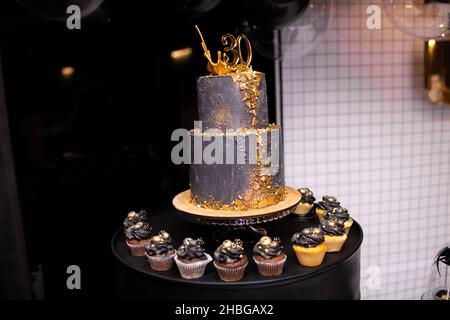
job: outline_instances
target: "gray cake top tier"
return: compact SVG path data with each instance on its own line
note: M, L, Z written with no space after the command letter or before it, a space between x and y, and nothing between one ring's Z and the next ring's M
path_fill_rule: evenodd
M221 130L229 129L246 128L264 128L268 126L268 114L265 75L262 73L253 71L237 74L220 76L216 75L199 77L197 81L198 105L199 117L202 122L203 131L214 127Z

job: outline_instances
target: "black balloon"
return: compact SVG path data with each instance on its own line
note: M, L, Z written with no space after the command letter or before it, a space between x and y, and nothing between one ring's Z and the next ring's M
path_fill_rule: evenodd
M20 4L33 14L45 19L52 20L62 21L66 20L69 15L67 12L67 8L71 5L77 5L80 9L82 18L89 15L99 8L103 1L104 0L35 0L16 0Z
M262 28L255 25L251 25L247 20L242 23L243 30L250 40L253 48L260 54L264 57L271 59L281 59L281 52L274 47L274 40L275 42L274 33L274 29L270 27L264 27Z
M183 12L191 16L197 16L205 13L210 11L220 4L221 0L173 0L168 3L174 9Z
M304 11L308 5L309 0L243 0L243 15L248 19L250 23L261 28L281 28L296 20Z

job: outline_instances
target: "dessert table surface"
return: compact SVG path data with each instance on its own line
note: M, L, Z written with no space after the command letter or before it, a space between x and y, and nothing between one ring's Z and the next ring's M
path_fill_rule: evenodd
M322 264L317 267L304 267L298 263L290 242L291 235L306 227L318 225L318 219L314 216L305 220L301 220L293 214L282 219L260 225L267 231L268 236L281 238L287 258L283 274L273 277L266 277L259 274L253 259L252 251L254 243L246 241L244 245L249 262L242 280L235 282L224 282L220 280L212 263L209 264L202 279L187 280L180 277L176 263L170 271L162 272L153 271L150 267L146 257L135 257L131 255L127 246L122 227L115 233L111 241L112 251L116 258L117 295L121 298L179 299L304 299L360 299L360 250L363 237L363 232L361 227L355 220L351 228L347 239L341 251L337 253L327 253ZM185 237L198 238L204 238L206 252L213 256L214 251L220 243L216 240L218 233L227 237L227 230L221 230L216 227L195 224L183 219L179 212L173 208L151 215L151 225L155 234L163 229L171 234L176 249ZM234 230L238 235L240 230Z

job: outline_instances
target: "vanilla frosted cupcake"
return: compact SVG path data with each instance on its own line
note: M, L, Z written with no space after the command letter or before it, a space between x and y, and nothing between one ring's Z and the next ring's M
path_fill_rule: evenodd
M322 197L322 201L318 201L316 209L315 211L321 223L324 219L323 216L325 212L333 209L334 208L340 207L340 202L338 202L336 197L326 195Z
M149 241L145 247L145 254L149 262L150 266L153 270L160 271L166 271L172 268L174 259L176 252L172 245L172 239L169 233L163 230L161 230L158 235L151 237Z
M212 261L212 257L206 253L203 247L204 241L200 238L196 240L189 238L184 238L182 245L178 249L176 255L174 259L177 265L180 272L181 277L188 279L194 279L202 277L204 274L207 264Z
M146 211L144 210L138 211L140 212L131 211L128 213L126 218L125 218L123 223L124 231L133 225L137 224L139 222L143 222L150 223L149 218Z
M253 249L254 254L253 258L258 268L260 274L264 276L274 276L279 275L283 272L283 268L285 264L287 258L286 254L282 252L283 247L281 244L281 240L277 237L271 238L267 236L263 236L255 245Z
M151 234L152 227L147 223L141 221L131 226L125 230L125 235L127 239L126 242L133 256L145 256L145 246L149 241Z
M334 220L324 220L321 224L321 228L324 234L325 242L327 246L327 252L339 252L341 249L347 238L347 236L344 229L344 225L339 222L340 221Z
M339 223L344 225L344 229L346 234L348 235L350 229L353 223L353 219L350 216L347 209L340 207L336 207L338 208L333 208L332 210L325 212L324 216L323 216L325 220L337 220Z
M293 214L304 215L308 214L313 207L316 199L315 198L312 191L308 188L301 188L297 190L301 193L301 197L300 202L297 206Z
M248 265L248 259L244 253L243 242L237 238L235 241L226 240L218 247L214 253L214 265L216 268L219 276L221 280L228 282L241 280L244 274L246 266Z
M293 247L295 253L299 263L304 266L310 267L314 267L318 266L322 263L327 249L325 241L324 235L321 229L317 227L304 228L301 232L297 233L292 236L291 240Z

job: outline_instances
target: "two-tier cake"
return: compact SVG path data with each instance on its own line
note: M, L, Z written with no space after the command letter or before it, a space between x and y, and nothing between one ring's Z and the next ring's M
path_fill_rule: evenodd
M251 48L246 36L240 35L237 39L228 34L222 37L222 43L229 46L225 48L225 53L218 52L218 60L214 62L199 30L208 64L209 75L199 77L197 81L198 108L201 127L191 130L192 149L204 157L192 156L190 171L191 199L194 204L200 207L218 210L244 210L264 208L278 203L284 199L285 193L281 127L269 123L265 75L252 69L250 65L251 55ZM243 54L240 47L242 40L247 44L247 60L242 59ZM205 159L205 154L214 159Z

